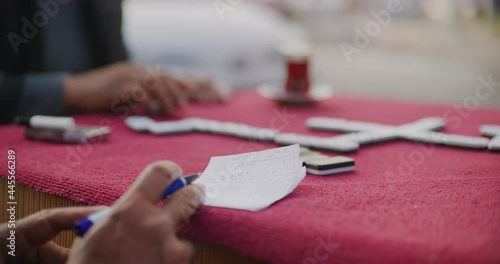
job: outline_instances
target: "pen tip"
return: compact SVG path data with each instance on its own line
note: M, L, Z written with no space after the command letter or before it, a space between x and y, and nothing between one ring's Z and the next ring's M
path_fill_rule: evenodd
M196 173L185 177L186 182L189 184L190 184L200 177L201 175L201 173Z

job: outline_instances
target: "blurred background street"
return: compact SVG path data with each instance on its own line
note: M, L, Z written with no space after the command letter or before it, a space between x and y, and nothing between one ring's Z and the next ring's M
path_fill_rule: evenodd
M128 0L125 4L125 35L130 50L135 60L147 64L159 64L178 74L190 71L209 76L215 76L218 81L236 89L252 88L263 82L280 83L284 77L283 62L276 48L286 42L302 41L310 42L315 49L312 70L314 82L330 84L338 94L377 98L401 99L437 103L462 103L469 96L473 96L480 76L500 83L500 19L497 12L499 1L491 0L405 0L395 1L400 11L392 13L385 26L378 21L375 14L388 13L392 1L380 0L264 0L260 1L248 0L234 1L216 0L180 0L160 1ZM480 101L480 106L500 108L500 87L487 98ZM370 41L366 47L356 46L355 41L360 36L356 28L364 32ZM364 31L369 23L378 23L371 33ZM342 45L356 51L347 55Z

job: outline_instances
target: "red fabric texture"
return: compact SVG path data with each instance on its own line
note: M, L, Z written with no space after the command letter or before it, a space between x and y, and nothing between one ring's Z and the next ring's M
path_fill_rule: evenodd
M263 211L257 213L219 208L204 207L190 222L187 231L194 238L231 249L244 255L270 263L350 263L373 262L396 263L500 263L500 154L487 151L479 151L401 141L394 141L362 147L359 152L346 155L356 159L356 172L332 176L307 176L292 194ZM112 204L132 183L138 174L147 164L157 160L173 160L182 166L185 174L204 170L210 157L277 147L270 143L260 143L222 136L196 133L166 136L133 133L123 125L123 116L111 115L76 116L78 124L105 124L113 126L113 133L108 142L86 146L72 146L30 141L23 138L23 128L11 125L0 127L0 139L2 151L0 169L4 178L7 170L7 149L16 150L17 170L17 182L44 192L91 204ZM427 116L446 116L450 123L443 131L451 133L478 136L480 124L500 124L500 111L483 109L459 113L451 106L431 105L339 97L323 102L312 108L298 107L284 107L260 97L253 90L237 94L226 105L192 105L176 117L199 117L238 122L264 127L279 128L284 131L327 136L335 133L309 131L304 124L306 118L314 116L327 116L396 125L407 123Z

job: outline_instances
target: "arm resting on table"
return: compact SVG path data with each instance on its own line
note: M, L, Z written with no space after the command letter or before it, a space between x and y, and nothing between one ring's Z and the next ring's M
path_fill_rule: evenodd
M68 75L65 73L53 72L51 73L31 73L16 75L0 73L0 124L9 123L18 115L29 116L37 114L54 115L62 115L65 113L64 92L64 84L65 80Z

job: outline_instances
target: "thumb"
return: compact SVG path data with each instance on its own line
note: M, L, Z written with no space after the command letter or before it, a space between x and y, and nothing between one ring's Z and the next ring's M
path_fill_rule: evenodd
M41 245L55 237L60 231L71 229L76 221L106 207L69 207L67 208L61 208L44 210L26 218L20 220L17 231L25 238L27 242L33 245Z

